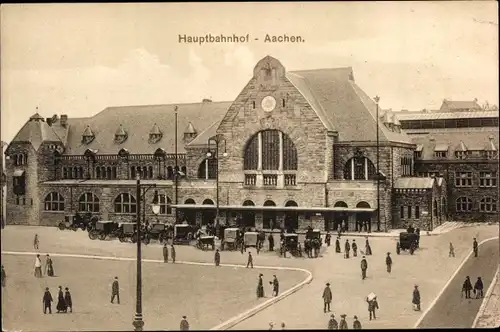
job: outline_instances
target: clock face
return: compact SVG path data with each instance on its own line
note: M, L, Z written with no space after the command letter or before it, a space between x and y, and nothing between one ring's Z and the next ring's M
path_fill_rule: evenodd
M262 101L261 105L263 110L266 112L271 112L276 106L276 101L274 97L270 96L266 96Z

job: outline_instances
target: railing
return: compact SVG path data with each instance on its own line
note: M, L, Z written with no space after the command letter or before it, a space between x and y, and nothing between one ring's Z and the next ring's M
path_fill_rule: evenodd
M255 174L245 174L245 185L255 186L256 185L257 175Z
M296 186L296 175L294 174L285 174L284 177L284 185L287 186Z
M155 156L152 154L130 154L129 157L130 160L153 160ZM100 155L98 154L94 156L96 160L115 160L119 158L118 154L108 154ZM58 159L63 160L85 160L85 155L63 155L58 157ZM182 153L177 155L177 160L186 160L186 153ZM175 154L166 154L165 157L167 159L175 159Z
M277 186L278 179L278 175L274 174L264 174L263 177L263 185L266 186Z

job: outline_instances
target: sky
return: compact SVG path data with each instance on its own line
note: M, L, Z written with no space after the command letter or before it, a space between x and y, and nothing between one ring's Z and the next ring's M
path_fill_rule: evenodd
M487 101L498 106L498 2L373 2L269 3L85 4L1 5L1 32L1 139L9 142L31 115L38 111L44 117L66 113L70 118L91 116L110 106L200 102L204 98L220 101L233 101L251 78L253 68L259 60L267 55L275 56L289 71L320 68L353 67L356 83L370 96L379 95L381 107L395 110L439 109L443 99ZM179 35L204 36L209 33L216 35L250 35L249 43L199 44L179 43ZM264 43L265 34L276 35L301 36L304 41L300 43Z

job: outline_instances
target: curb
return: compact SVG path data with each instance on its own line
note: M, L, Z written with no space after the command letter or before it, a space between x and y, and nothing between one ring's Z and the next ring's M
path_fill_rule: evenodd
M499 277L500 268L497 268L497 270L487 291L483 299L482 303L480 307L477 315L472 325L472 328L477 328L477 326L481 316L483 316L483 315L490 300L490 299Z
M473 254L473 250L471 250L468 255L464 258L452 275L448 280L444 286L425 311L420 317L415 324L413 328L417 329L420 324L428 313L432 309L451 282L459 272L461 269L472 255ZM498 239L500 238L497 235L496 237L492 237L484 240L479 243L478 242L478 247L487 242Z

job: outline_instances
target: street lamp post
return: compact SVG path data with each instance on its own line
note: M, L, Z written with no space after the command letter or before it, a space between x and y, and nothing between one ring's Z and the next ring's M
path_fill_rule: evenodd
M141 200L146 199L143 197L149 189L157 186L154 184L146 187L142 194L141 191L140 175L138 173L136 180L136 195L137 199L136 206L136 221L137 243L137 268L136 275L137 273L136 288L136 310L135 317L133 323L135 331L143 331L144 322L142 315L142 266L141 235ZM156 191L155 194L152 205L151 204L154 215L158 214L160 210L160 206L158 203L158 195Z
M379 123L379 103L380 97L375 95L374 99L376 103L376 161L377 167L376 165L377 171L376 177L377 181L377 231L380 232L380 178L379 157Z
M225 139L220 135L216 135L208 138L208 144L207 163L209 159L214 159L216 162L216 171L215 169L216 175L216 226L219 225L219 165L218 161L219 151L219 145L224 141L224 149L223 156L226 157L227 153L226 147L227 143ZM211 151L211 142L215 142L215 150ZM227 224L227 219L226 222Z

